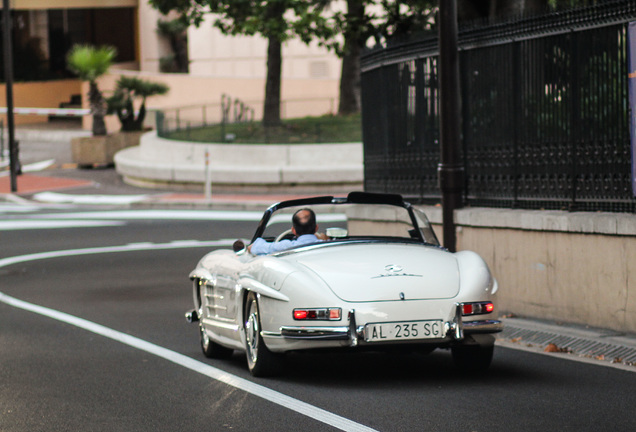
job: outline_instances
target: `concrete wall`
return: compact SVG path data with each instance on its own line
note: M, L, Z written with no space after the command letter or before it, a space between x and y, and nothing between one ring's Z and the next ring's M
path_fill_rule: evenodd
M267 40L259 36L226 36L213 26L214 17L207 15L199 27L191 26L188 30L188 54L190 62L190 74L194 76L204 76L222 78L264 79L266 74ZM334 53L316 44L307 45L298 40L294 39L284 43L282 48L283 60L282 76L284 80L290 79L339 80L341 61ZM159 72L159 58L172 51L164 39L156 33L157 19L167 19L151 7L147 1L139 1L140 70L148 72Z
M613 329L619 331L636 332L636 214L592 213L572 213L556 211L536 211L493 209L463 209L456 212L458 231L458 250L473 250L480 254L488 263L500 286L499 294L500 310L518 315ZM428 206L425 211L436 225L437 234L441 238L441 209Z
M168 95L151 97L147 101L147 107L151 110L193 106L193 109L181 109L181 119L186 123L190 119L194 122L201 120L201 105L208 105L207 116L208 121L220 121L220 104L222 95L227 94L242 100L254 108L257 120L261 117L264 97L265 80L260 78L225 78L179 74L167 74L111 69L110 73L100 78L98 84L103 93L107 95L113 91L120 75L134 75L150 80L167 84L170 89ZM339 80L315 80L309 79L288 79L282 81L282 100L281 115L286 118L328 114L336 111L339 94ZM120 126L116 117L110 115L107 119L107 127L110 132L118 131ZM81 92L84 97L83 106L87 108L88 83L83 83ZM91 130L92 119L88 115L83 122L84 129ZM149 120L153 119L155 113L148 113Z

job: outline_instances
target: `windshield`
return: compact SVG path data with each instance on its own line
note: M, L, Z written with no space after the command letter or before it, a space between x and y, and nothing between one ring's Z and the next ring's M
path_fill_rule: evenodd
M418 227L415 227L408 209L399 206L379 204L322 204L320 205L306 205L283 208L275 212L271 217L264 231L263 236L266 240L272 241L285 236L286 231L290 229L292 216L296 211L302 208L311 208L316 214L316 219L318 226L318 232L324 233L331 239L343 239L372 238L376 237L406 239L416 241L422 241L434 245L440 245L427 218L421 211L414 209L412 214ZM286 238L292 238L290 234Z

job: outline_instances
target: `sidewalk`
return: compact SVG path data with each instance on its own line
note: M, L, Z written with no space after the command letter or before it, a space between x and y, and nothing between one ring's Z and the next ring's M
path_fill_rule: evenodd
M17 177L17 193L10 193L10 178L7 171L0 171L0 206L4 202L15 204L69 203L99 206L124 206L130 208L177 208L262 211L275 202L302 197L296 194L213 194L207 200L203 192L176 192L168 190L151 190L125 184L113 168L79 169L70 160L70 138L75 134L85 134L85 131L69 129L56 130L44 129L40 126L37 130L17 130L16 137L21 140L21 157L24 173ZM636 372L636 335L619 334L613 331L514 317L506 317L504 331L498 335L498 345L605 365ZM29 171L30 166L39 170Z
M213 192L207 199L203 190L182 192L148 189L125 184L113 167L89 169L80 169L71 161L70 140L76 136L84 136L89 132L79 129L76 125L56 122L27 126L16 129L16 140L20 141L20 161L23 168L23 174L17 177L17 192L12 193L8 168L8 155L0 163L0 202L24 199L42 203L115 204L136 207L184 207L212 209L217 208L232 208L264 211L269 205L280 201L302 197L307 195L274 193L268 194L218 194Z
M208 198L202 193L194 193L150 190L123 184L113 168L89 170L67 169L62 171L53 169L32 173L25 173L17 177L17 192L12 194L9 175L0 176L0 202L23 200L39 203L64 203L94 205L119 205L133 207L146 207L168 208L172 207L208 209L228 209L264 211L270 205L276 202L308 196L293 194L212 194Z

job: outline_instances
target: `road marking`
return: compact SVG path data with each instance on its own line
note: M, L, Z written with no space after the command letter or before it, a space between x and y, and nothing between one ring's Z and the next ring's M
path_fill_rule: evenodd
M26 230L35 229L48 229L71 228L76 228L116 226L120 226L125 225L125 222L117 221L91 220L83 220L79 221L67 220L6 220L4 221L0 221L0 231Z
M373 432L376 430L325 410L226 372L163 347L151 343L144 340L69 314L23 301L0 292L0 302L72 325L154 355L213 379L309 417L343 431L362 432ZM187 240L160 244L134 244L121 246L79 249L45 252L0 259L0 268L13 264L43 259L102 253L144 250L170 249L174 248L195 247L193 241ZM196 247L215 246L226 246L233 243L229 240L198 242Z
M31 218L74 219L115 219L138 220L146 220L150 219L157 220L169 219L176 220L242 221L260 221L264 212L205 210L121 210L111 211L99 210L101 211L89 212L61 213L29 216Z
M41 192L33 195L33 199L40 202L49 203L61 203L84 204L129 204L141 202L149 198L149 195L73 195L50 192Z
M7 219L0 222L0 231L38 229L73 228L119 226L124 225L126 220L176 220L231 221L243 221L256 222L261 219L263 213L257 212L234 211L159 210L128 210L124 211L110 211L63 213L29 214L26 219ZM0 207L0 212L4 210L13 211L15 207Z

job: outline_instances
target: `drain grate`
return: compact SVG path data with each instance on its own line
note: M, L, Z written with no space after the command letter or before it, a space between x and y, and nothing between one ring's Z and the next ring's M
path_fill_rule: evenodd
M533 322L526 319L505 319L504 331L498 335L498 338L511 342L533 346L539 346L543 348L550 344L554 344L561 352L567 352L577 355L631 365L636 365L636 338L626 336L622 334L560 326Z

